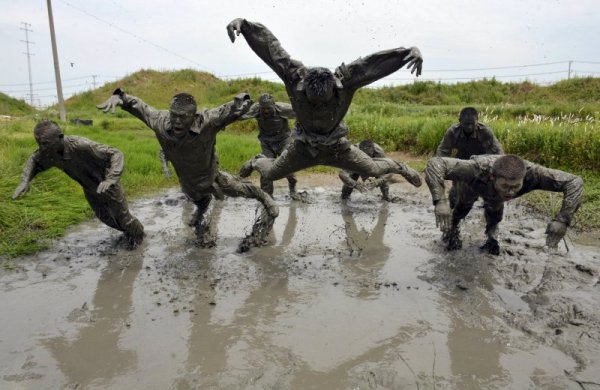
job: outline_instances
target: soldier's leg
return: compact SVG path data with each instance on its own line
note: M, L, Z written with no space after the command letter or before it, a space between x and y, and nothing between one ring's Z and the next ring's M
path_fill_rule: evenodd
M211 230L211 218L210 213L208 213L209 208L212 201L212 194L206 194L200 198L192 201L196 205L196 209L193 214L190 223L189 223L194 229L198 246L206 248L212 247L216 245L216 238Z
M84 194L95 214L101 221L110 227L120 231L124 232L129 244L134 247L143 241L144 233L144 229L142 224L130 212L122 188L119 183L110 187L104 194L98 194L94 191L90 191L84 190Z
M280 156L274 159L265 157L261 155L257 156L246 162L240 170L240 176L245 177L241 174L253 170L258 171L262 177L271 180L278 180L290 175L300 170L317 165L314 159L308 151L307 146L302 142L297 140L285 149Z
M389 202L390 201L392 200L389 195L389 183L386 182L382 184L379 187L382 194L382 199Z
M251 182L244 181L225 172L219 171L216 177L215 183L224 194L231 197L242 197L256 199L263 205L264 209L262 213L257 217L253 225L252 231L241 243L238 249L241 253L247 251L250 247L264 245L267 237L279 212L278 207L271 197Z
M452 210L455 207L457 199L457 187L459 187L461 182L453 182L448 195L449 205Z
M452 210L452 218L450 231L443 238L447 243L447 250L456 250L462 248L462 241L460 237L460 223L469 213L478 197L477 193L467 186L461 186L457 191L456 202L455 206Z
M486 223L486 228L485 232L487 236L487 239L485 243L480 249L494 255L499 255L500 249L498 239L498 225L503 217L504 204L502 202L498 203L492 203L484 202L484 212Z
M364 177L378 177L390 173L396 173L401 175L414 186L420 186L422 183L420 176L416 171L409 167L404 163L387 158L372 158L355 146L351 144L344 139L340 139L339 145L332 146L330 151L320 153L320 163L337 167L349 171L354 172Z
M274 187L273 181L268 179L261 175L260 180L260 187L263 191L272 196L273 195ZM264 157L269 158L276 158L277 156L271 145L265 142L261 142L261 152Z
M342 187L341 194L341 199L346 200L344 199L349 199L354 188L349 186L348 185L344 183ZM350 178L355 181L359 179L360 177L361 176L355 173L350 173Z

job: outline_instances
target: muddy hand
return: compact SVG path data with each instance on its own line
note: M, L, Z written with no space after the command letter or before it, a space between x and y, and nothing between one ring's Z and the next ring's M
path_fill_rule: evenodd
M111 181L105 180L100 183L97 188L97 193L100 194L101 194L108 190L114 183Z
M28 191L29 187L29 184L27 183L22 183L17 187L12 196L13 201Z
M547 234L546 241L546 245L550 248L557 248L558 244L565 234L566 234L567 226L564 222L556 221L551 221L547 226L545 234Z
M411 47L409 52L404 58L405 61L408 61L406 65L406 69L411 69L411 74L416 73L417 77L421 75L423 60L420 51L417 47Z
M113 95L103 103L96 106L99 109L106 113L110 111L110 112L114 114L117 106L121 106L123 102L120 96L118 95Z
M447 199L442 200L438 201L435 207L434 211L436 219L436 227L439 227L442 232L448 232L451 226L451 211Z
M227 29L228 35L232 43L235 42L236 37L237 35L238 37L241 32L241 27L244 20L244 19L240 18L236 18L238 19L235 19L227 25Z

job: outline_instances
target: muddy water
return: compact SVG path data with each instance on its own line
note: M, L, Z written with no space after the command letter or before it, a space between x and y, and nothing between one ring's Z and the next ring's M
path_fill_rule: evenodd
M351 202L341 204L335 191L318 187L312 194L314 205L277 198L282 209L271 236L271 245L238 255L235 251L241 238L249 231L256 204L240 198L214 204L212 223L219 234L216 248L195 248L191 229L184 223L193 209L174 190L133 204L132 210L145 225L148 237L140 248L130 252L120 247L117 233L94 221L79 226L50 250L18 261L22 269L0 273L0 319L0 388L10 388L285 389L378 389L581 388L579 383L599 382L598 248L573 244L552 253L543 248L543 219L524 218L518 206L508 207L502 254L498 257L478 254L477 246L483 240L480 209L469 218L464 235L464 249L448 255L441 247L428 197L421 192L407 192L399 203L382 204L375 195L354 194Z

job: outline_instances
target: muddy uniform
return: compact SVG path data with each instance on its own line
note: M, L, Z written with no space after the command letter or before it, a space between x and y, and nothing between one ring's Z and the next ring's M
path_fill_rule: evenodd
M308 69L299 61L291 58L271 31L261 24L243 20L241 24L241 32L251 48L283 81L297 119L293 143L277 159L257 158L251 166L267 179L276 180L286 177L294 172L316 165L329 165L353 172L365 177L375 177L390 173L399 173L405 176L410 169L402 163L386 158L372 159L349 141L346 137L348 129L342 121L350 105L355 92L360 88L392 73L409 63L405 58L412 50L401 48L379 52L357 60L347 65L343 64L334 72L335 84L333 98L317 107L309 102L305 92L304 77Z
M288 120L295 118L295 114L292 108L288 103L273 103L272 107L275 113L267 118L263 118L260 114L260 110L259 103L253 104L247 113L242 116L242 119L256 119L259 129L258 138L261 144L261 153L266 157L271 158L275 158L281 155L286 148L293 142ZM267 179L261 176L260 182L262 190L271 195L273 194L273 181ZM287 176L290 193L295 192L297 180L294 174Z
M74 136L64 136L64 153L51 156L42 155L36 150L29 159L23 173L23 183L28 183L39 173L53 167L57 167L82 186L86 198L98 219L110 227L126 233L131 239L138 240L144 235L143 225L130 214L125 196L119 180L124 168L124 160L123 155L118 149L93 142L85 138ZM102 194L97 193L98 185L104 181L110 181L114 183Z
M463 183L463 191L459 192L455 207L452 210L452 229L458 229L459 222L466 217L478 197L482 197L484 202L484 211L486 222L486 234L496 240L497 226L503 217L504 202L499 196L490 177L491 168L494 162L501 155L485 155L483 156L473 156L468 160L440 157L435 157L429 160L425 172L426 181L431 192L434 204L441 200L446 199L444 184L444 180L450 180ZM534 190L543 190L555 192L563 192L563 200L561 209L556 216L554 220L570 225L573 216L582 202L583 186L583 180L578 176L558 170L550 169L525 160L526 173L522 187L514 197L518 197Z
M341 171L339 174L340 179L344 182L342 189L342 199L348 199L353 191L357 180L361 177L359 174L351 172L345 171ZM372 158L386 158L385 153L383 149L380 145L374 143L373 146L374 153L368 155ZM382 183L379 186L384 200L389 200L389 185L388 181L384 179ZM362 180L365 181L368 177L362 177ZM358 144L354 146L358 146Z
M189 132L183 138L178 138L174 135L170 121L170 112L166 110L158 110L148 105L138 98L124 93L120 95L123 109L141 120L154 131L167 160L171 162L177 174L182 190L198 207L196 216L201 218L208 208L213 195L220 199L224 196L253 198L259 200L271 213L274 204L268 195L253 184L242 180L218 169L218 161L215 151L217 133L228 125L237 120L245 113L241 110L238 102L243 100L243 96L231 102L222 105L214 109L205 109L197 113L193 124Z
M440 157L451 157L453 149L457 151L456 158L465 160L475 155L494 154L504 154L503 148L489 127L481 123L477 123L474 131L470 134L465 133L460 123L448 128L444 137L437 149L435 156ZM451 209L456 205L457 193L462 191L462 182L454 182L449 192L449 201Z

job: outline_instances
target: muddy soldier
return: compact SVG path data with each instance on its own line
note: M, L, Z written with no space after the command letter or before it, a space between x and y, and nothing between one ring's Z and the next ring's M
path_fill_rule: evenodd
M256 119L259 130L258 138L260 142L262 155L269 158L275 158L281 155L288 145L293 142L289 125L289 119L295 119L295 114L291 106L287 103L275 102L273 96L267 93L260 95L258 103L253 104L248 112L242 116L242 119ZM296 191L297 178L292 174L286 177L291 198L297 200L301 199ZM262 177L260 178L261 189L271 195L273 195L273 181Z
M504 154L503 148L491 129L478 121L478 111L473 107L464 107L459 114L459 123L453 125L447 129L444 137L437 149L435 155L438 157L452 157L453 151L456 152L455 158L466 160L474 155L493 154ZM459 192L463 191L461 181L453 182L448 195L450 207L454 208L456 201ZM444 240L448 239L445 235Z
M262 24L250 22L244 19L235 19L226 27L230 38L233 43L237 35L242 34L251 48L283 81L296 117L296 130L294 142L278 157L274 159L259 155L245 163L240 172L240 176L248 176L255 168L266 180L278 180L300 170L317 165L329 165L357 173L364 177L377 177L389 173L399 173L415 186L421 186L421 180L417 172L402 163L386 158L371 158L351 143L346 137L348 129L342 121L351 103L354 94L358 89L392 73L406 65L417 76L421 74L422 62L421 54L417 48L400 48L379 52L357 60L347 65L343 64L333 72L325 68L307 68L299 61L291 58L274 35Z
M198 113L195 99L187 93L181 93L174 96L169 110L157 110L136 97L127 94L118 88L107 101L97 107L107 112L119 106L141 120L154 131L167 160L171 162L179 179L182 191L198 206L189 224L195 228L199 245L206 247L214 246L215 240L210 231L210 217L208 211L213 195L221 200L225 195L233 197L243 197L256 199L264 206L264 210L256 219L252 231L242 242L239 247L239 251L246 251L251 246L262 245L280 211L270 196L252 183L244 181L218 169L218 161L215 150L217 133L246 113L252 103L248 95L244 93L239 95L232 101L213 109L204 109Z
M123 190L119 181L124 168L124 160L123 155L118 149L93 142L85 138L74 136L64 136L58 124L52 121L45 120L37 124L34 129L34 136L39 148L30 157L24 169L22 180L11 198L15 199L28 191L30 183L36 175L52 167L57 167L82 186L86 199L97 217L104 223L110 227L124 232L128 245L133 248L143 241L144 229L141 223L130 214Z
M359 174L343 170L338 174L343 183L341 194L341 198L344 200L349 198L354 189L363 192L378 185L382 194L382 199L389 202L393 200L389 196L389 175L385 175L366 185L365 182L367 178L362 176L363 184L358 181L361 177ZM369 140L362 140L357 146L362 151L372 158L385 158L385 152L381 146Z
M556 216L547 226L546 232L547 236L546 243L550 248L555 248L564 235L582 201L583 181L580 177L562 171L547 168L522 159L514 155L485 155L472 157L468 160L440 157L434 157L428 161L425 173L425 178L431 192L435 209L436 225L448 235L447 246L448 251L462 248L459 223L467 216L478 196L483 198L487 240L480 249L494 255L498 255L500 251L498 240L498 225L503 217L504 202L535 190L543 190L563 193L562 207ZM445 193L444 180L451 180L462 183L464 190L459 193L454 209L450 209Z

